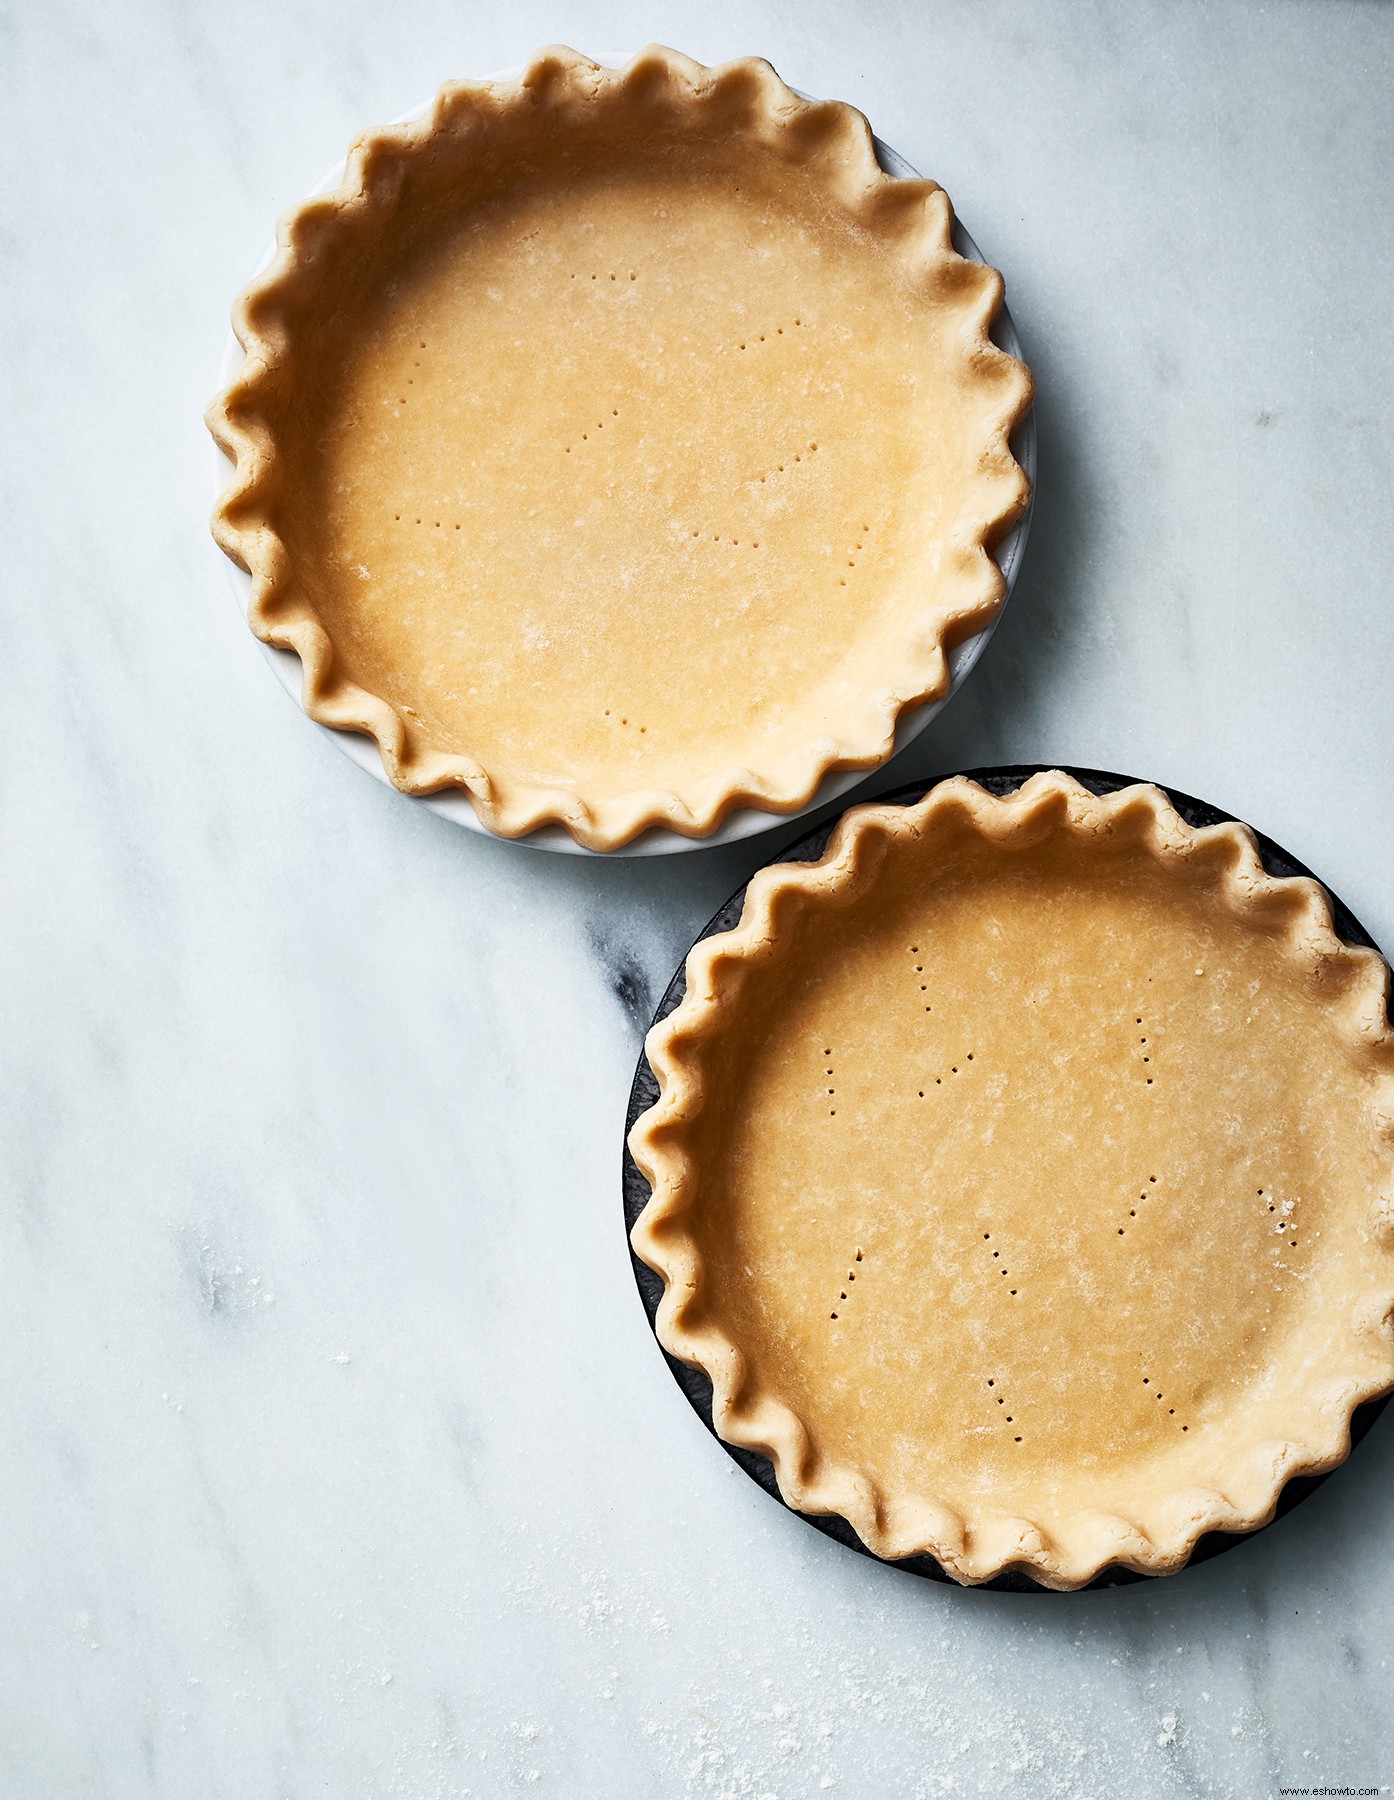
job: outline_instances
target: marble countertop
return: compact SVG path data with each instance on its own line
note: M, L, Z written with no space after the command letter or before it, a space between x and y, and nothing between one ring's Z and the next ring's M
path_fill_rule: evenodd
M1394 946L1391 272L1394 268L1394 9L1364 0L839 5L832 0L545 4L72 1L4 9L0 501L5 537L0 1000L0 1794L61 1800L732 1796L1264 1796L1286 1786L1394 1783L1394 1414L1312 1500L1251 1544L1163 1583L1071 1597L974 1594L927 1584L846 1553L770 1503L706 1437L653 1348L625 1255L618 1183L622 1113L644 1018L693 933L764 854L753 844L643 864L550 857L470 836L363 777L285 701L235 612L207 528L207 402L233 296L262 251L273 216L319 177L358 128L554 39L619 50L658 37L709 61L754 50L806 91L845 97L951 194L1007 288L1039 384L1040 488L1027 571L971 683L882 782L998 761L1061 760L1153 776L1245 816L1323 874L1385 946Z

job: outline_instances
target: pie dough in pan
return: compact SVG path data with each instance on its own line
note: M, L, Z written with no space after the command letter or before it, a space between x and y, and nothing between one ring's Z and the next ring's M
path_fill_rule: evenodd
M461 788L489 829L512 837L557 824L590 849L616 849L654 825L700 839L738 808L798 811L830 771L874 768L890 754L899 720L948 691L948 653L993 620L1006 588L990 550L1024 513L1030 487L1008 444L1031 401L1030 375L988 336L1002 299L1001 276L954 251L949 201L932 181L893 179L879 168L867 122L849 106L803 100L753 59L712 70L656 48L611 71L565 50L542 52L516 81L449 86L426 117L365 135L351 152L342 188L287 215L275 260L239 300L234 323L247 359L208 417L236 471L215 512L215 536L252 578L249 620L262 640L301 657L305 709L320 722L373 737L393 784L414 795Z
M645 1047L660 1094L632 1127L632 1189L653 1188L633 1227L634 1251L665 1283L655 1325L665 1350L711 1382L713 1428L746 1459L768 1458L784 1501L889 1560L928 1559L961 1582L1076 1588L1117 1569L1157 1575L1272 1517L1285 1483L1329 1470L1349 1452L1352 1414L1394 1383L1394 1056L1386 1017L1387 967L1346 914L1338 936L1324 890L1244 827L1150 786L1054 773L941 782L914 805L861 805L843 816L821 861L768 866L695 948Z

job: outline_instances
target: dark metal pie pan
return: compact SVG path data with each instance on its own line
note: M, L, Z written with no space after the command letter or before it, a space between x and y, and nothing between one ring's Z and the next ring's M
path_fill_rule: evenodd
M771 1463L758 1453L726 1443L717 1436L712 1419L712 1388L705 1374L662 1352L677 1383L696 1414L727 1455L770 1496L817 1531L864 1556L881 1561L841 1516L798 1513L780 1495ZM622 1178L625 1225L627 1235L649 1197L649 1186L627 1152L629 1128L658 1098L658 1087L645 1055L640 1053L626 1112ZM1093 793L1105 795L1144 779L1058 764L1028 764L959 771L994 795L1011 793L1034 774L1059 767ZM857 797L766 863L815 861L823 852L844 812L864 803L912 805L948 775L876 795ZM1178 814L1194 827L1230 821L1234 815L1186 794L1162 787ZM1266 870L1274 876L1312 876L1312 871L1261 832L1253 832ZM1248 1533L1210 1532L1199 1538L1186 1567L1204 1562L1250 1540L1267 1526ZM1338 935L1348 944L1379 949L1348 907L1325 885ZM663 1280L631 1251L632 1270L652 1330L663 1291ZM1293 1478L1283 1486L1273 1519L1283 1518L1338 1470ZM1023 1571L1010 1570L980 1585L985 1590L1025 1593L1054 1593ZM734 928L741 914L746 891L743 886L714 915L694 942ZM887 1565L923 1578L958 1585L933 1557L919 1554ZM1385 1408L1389 1394L1357 1407L1351 1421L1352 1453ZM1159 1580L1117 1565L1106 1566L1086 1588L1091 1589ZM685 956L653 1016L655 1024L674 1010L685 994Z

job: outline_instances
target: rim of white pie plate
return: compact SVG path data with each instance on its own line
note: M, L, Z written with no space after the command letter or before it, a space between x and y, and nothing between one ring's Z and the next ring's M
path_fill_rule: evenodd
M689 837L661 826L649 827L627 844L608 851L593 851L579 844L562 825L547 824L519 837L500 840L542 850L609 858L666 855L728 844L794 823L874 777L929 724L956 692L976 664L1001 617L1022 565L1034 503L1037 469L1037 439L1034 405L1013 436L1013 452L1029 478L1031 495L1026 511L993 551L1006 583L1003 604L983 629L955 646L948 654L950 684L945 694L901 716L890 755L872 768L832 770L805 806L789 813L744 806L732 812L718 829L703 837ZM500 838L481 821L464 789L453 788L422 796L401 795L480 835ZM313 722L354 762L385 785L392 786L375 741L366 735ZM281 685L303 711L302 666L297 654L254 639ZM992 339L1011 355L1025 361L1015 325L1004 302L993 325ZM230 329L218 373L220 393L236 378L246 354ZM918 178L918 172L893 148L874 136L875 153L884 171L898 178ZM252 577L228 558L222 558L244 619L249 608ZM970 234L955 217L952 241L959 254L974 262L986 262ZM321 197L341 186L347 163L346 155L313 187L306 199ZM215 498L225 489L233 464L215 443L212 450ZM596 53L590 60L611 69L626 66L633 54ZM390 122L395 125L416 121L436 103L434 96ZM526 65L519 64L481 78L489 83L518 79ZM274 240L257 265L253 279L267 268L278 250Z

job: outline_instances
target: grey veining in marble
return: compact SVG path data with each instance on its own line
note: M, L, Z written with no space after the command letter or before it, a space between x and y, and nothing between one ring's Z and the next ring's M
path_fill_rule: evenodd
M1063 759L1158 777L1246 816L1326 875L1385 946L1394 945L1394 610L1390 603L1394 10L1376 0L836 4L831 0L608 0L587 6L227 0L9 0L0 13L7 178L0 192L0 504L5 552L0 779L0 1794L20 1800L456 1800L460 1796L1045 1796L1268 1795L1283 1785L1394 1783L1394 1417L1307 1506L1241 1551L1155 1587L1064 1598L962 1594L868 1565L773 1507L703 1435L651 1345L620 1236L618 1133L643 1019L691 935L761 855L753 845L650 865L544 857L466 835L363 778L285 702L235 613L207 533L206 404L233 295L263 249L272 216L314 182L359 128L556 38L607 50L661 38L708 60L761 51L797 86L861 104L884 137L947 186L1008 289L1040 386L1041 482L1029 562L1010 611L972 682L886 780L998 760Z

